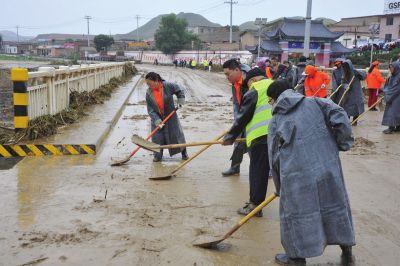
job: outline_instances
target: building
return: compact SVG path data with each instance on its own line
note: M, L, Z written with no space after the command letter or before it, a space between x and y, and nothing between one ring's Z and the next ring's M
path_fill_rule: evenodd
M197 34L202 43L207 47L207 49L216 51L220 50L229 51L235 51L240 49L240 38L238 29L232 32L232 43L229 42L230 36L230 29L228 26L224 27L208 26L191 26L187 27L188 31ZM196 49L196 46L191 48Z
M366 16L343 18L338 22L329 26L329 29L335 32L343 32L343 35L338 39L345 47L360 47L367 44L373 38L375 43L379 42L384 43L394 41L400 38L400 6L398 1L388 0L384 0L384 14L380 14L371 16ZM374 24L376 28L374 32Z
M262 32L262 38L260 54L264 56L275 56L280 58L281 62L290 59L298 58L303 52L304 46L305 19L296 19L282 18L266 25L266 27ZM313 57L316 65L322 65L328 67L330 62L330 57L333 56L342 55L353 52L353 49L348 49L336 41L344 33L332 32L326 27L321 20L311 20L310 47L310 51L311 57ZM254 46L248 46L247 49L254 54L257 54L258 50L258 44Z

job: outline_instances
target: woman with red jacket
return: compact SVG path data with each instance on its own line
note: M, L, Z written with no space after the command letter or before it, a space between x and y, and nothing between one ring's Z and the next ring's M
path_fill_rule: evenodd
M313 97L326 98L327 96L327 86L330 82L330 80L329 76L325 73L321 71L318 71L315 66L309 65L305 67L305 71L304 71L307 76L304 83L305 91L305 96L308 97Z
M369 69L366 80L368 91L369 98L368 99L368 107L370 107L375 104L378 98L379 91L384 83L386 81L385 80L379 70L378 67L380 63L379 61L373 61ZM376 107L375 107L371 110L376 111L377 111Z

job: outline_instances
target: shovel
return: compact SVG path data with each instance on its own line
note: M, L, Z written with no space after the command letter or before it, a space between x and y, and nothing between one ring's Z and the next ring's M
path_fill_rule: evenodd
M381 102L384 97L379 98L373 105L372 105L364 112L357 117L357 119L356 119L353 121L352 121L351 125L353 125L363 116L369 111L372 109Z
M151 180L167 180L171 178L177 172L187 164L203 152L213 145L208 145L204 147L192 156L187 160L183 162L173 170L169 173L167 174L148 178ZM228 131L226 131L221 134L215 139L213 140L217 141L223 137Z
M163 125L175 114L178 109L177 107L176 109L171 112L161 123L161 124L156 127L147 137L146 140L150 139L161 127L161 125ZM132 151L128 157L124 159L119 161L115 161L115 162L110 165L112 166L120 166L124 164L129 161L131 157L135 155L138 150L142 147L138 146L134 151Z
M253 210L243 218L233 227L221 238L207 242L199 243L194 243L193 246L195 246L210 249L216 249L218 244L228 238L257 213L277 197L276 193L273 193Z
M222 141L211 141L199 142L185 143L179 144L159 145L157 144L144 139L137 135L133 135L131 141L132 139L132 142L144 149L155 152L160 152L161 149L171 149L188 147L199 146L208 145L221 144L224 142ZM243 142L247 139L243 138L240 138L235 140L235 142Z

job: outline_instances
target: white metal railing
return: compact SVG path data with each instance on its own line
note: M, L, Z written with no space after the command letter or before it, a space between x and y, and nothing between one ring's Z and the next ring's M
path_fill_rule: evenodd
M87 65L74 65L70 67L65 66L61 66L57 69L50 67L40 67L38 71L34 72L29 72L28 90L29 100L28 112L29 120L45 115L53 115L58 113L67 108L69 104L70 93L75 91L79 92L92 91L109 82L112 78L122 76L125 62L119 63L103 63Z

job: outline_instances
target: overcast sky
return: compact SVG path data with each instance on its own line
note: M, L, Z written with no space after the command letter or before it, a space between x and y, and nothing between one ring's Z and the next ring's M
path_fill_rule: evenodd
M90 34L97 34L103 33L107 34L126 33L136 28L136 15L142 16L139 22L140 26L159 14L186 12L199 13L211 21L223 25L229 24L229 4L224 4L225 0L152 0L148 1L128 0L114 0L110 1L96 0L69 0L65 1L53 0L20 0L15 2L11 1L3 1L0 5L0 30L7 30L16 31L15 25L20 25L19 34L26 36L34 36L40 33L69 33L82 34L87 32L86 21L82 18L87 14L93 18L90 22ZM238 25L247 21L253 20L257 17L265 17L271 20L284 16L305 16L307 0L235 0L239 3L233 6L233 24ZM326 17L338 20L345 17L361 16L383 14L384 0L313 0L312 18Z

